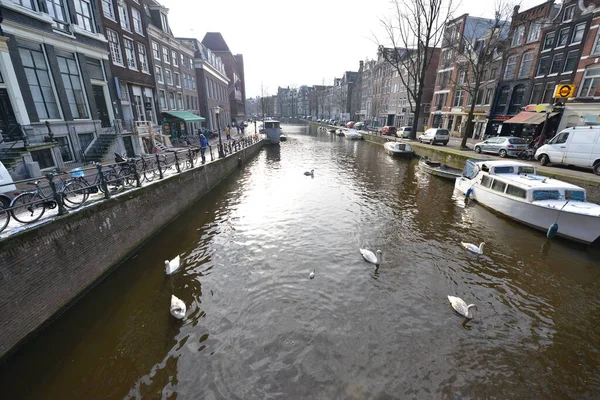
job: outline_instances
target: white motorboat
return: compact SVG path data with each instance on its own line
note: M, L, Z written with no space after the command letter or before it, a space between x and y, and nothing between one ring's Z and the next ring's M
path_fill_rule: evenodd
M274 120L264 120L264 132L266 136L267 141L271 144L279 144L281 135L280 121Z
M384 144L384 148L385 152L389 154L394 156L407 157L411 158L414 154L414 152L409 144L402 142L389 141Z
M348 129L344 131L343 130L344 135L347 139L354 140L362 140L362 134L361 134L355 129Z
M455 189L469 198L514 220L546 232L548 237L559 236L587 244L600 244L600 205L586 201L586 191L581 187L558 180L542 176L536 175L536 168L530 164L514 161L468 159L461 177L455 180Z

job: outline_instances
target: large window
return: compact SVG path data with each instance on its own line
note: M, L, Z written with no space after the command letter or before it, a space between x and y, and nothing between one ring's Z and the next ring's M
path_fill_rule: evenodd
M508 112L511 115L516 114L520 111L523 104L524 97L525 91L525 85L519 85L514 88Z
M485 95L484 102L483 104L488 105L492 102L491 101L493 94L494 89L492 88L488 88Z
M535 42L535 41L539 40L539 37L541 29L541 23L537 22L533 22L530 24L529 35L528 33L527 43Z
M77 17L77 24L84 29L90 32L95 32L93 17L92 9L91 0L75 0L74 4Z
M137 64L134 46L134 42L128 38L124 38L123 41L124 41L125 53L126 57L127 65L130 69L134 69L137 70Z
M26 8L34 10L33 0L12 0L13 2L22 6Z
M138 42L137 44L138 48L138 53L141 70L146 73L149 73L147 54L146 48L144 44Z
M579 43L582 41L584 35L586 23L582 23L577 25L576 25L574 30L573 35L571 42L572 43L574 44Z
M173 50L171 54L172 56L172 62L174 66L178 66L178 56L176 52L174 51Z
M140 34L143 35L143 28L141 16L140 11L132 7L131 10L132 16L134 31Z
M519 25L521 26L517 27L513 33L512 41L511 43L511 47L515 47L520 45L522 43L524 34L524 25Z
M178 109L184 109L183 98L182 94L180 93L177 94Z
M172 74L171 70L167 69L165 69L165 82L169 85L173 85Z
M555 86L555 82L549 82L551 83L546 83L542 99L542 103L551 103L553 98Z
M72 150L69 142L69 138L66 136L62 136L60 137L56 137L56 139L59 145L62 158L64 162L66 162L73 161Z
M568 53L563 72L570 72L574 71L577 66L579 59L577 50L573 51L571 51Z
M103 81L105 80L102 62L101 60L92 58L86 57L86 65L89 77L92 79Z
M104 15L109 18L115 20L115 13L114 9L113 0L102 0L102 7Z
M164 32L169 32L168 20L166 14L161 13L161 17L162 29Z
M508 80L513 79L516 65L516 61L517 56L513 55L508 57L504 76L504 80Z
M579 97L600 97L600 68L586 70L583 78L581 87Z
M31 157L34 162L38 162L40 169L45 169L50 168L55 166L54 160L50 149L44 149L42 150L31 151Z
M552 59L552 63L550 69L550 74L555 74L560 72L561 71L561 67L564 55L563 53L558 53L560 54L554 54Z
M501 88L498 94L498 99L495 108L495 113L499 114L503 113L508 101L509 89L507 86Z
M568 22L572 20L574 15L575 6L574 5L570 5L572 6L565 7L563 16L562 21L563 22Z
M568 27L560 30L558 38L557 47L566 46L568 43L569 36L569 32L570 28Z
M465 91L463 90L457 90L455 93L453 105L453 107L459 107L463 105L464 98L465 94Z
M119 37L116 32L111 30L107 29L106 32L112 59L113 63L118 65L123 66L123 60L120 43L119 41Z
M530 102L532 104L536 104L540 103L543 88L543 84L539 83L534 85Z
M174 72L174 82L175 86L180 87L181 87L180 74L176 72Z
M49 71L41 45L22 41L18 41L19 52L33 100L39 119L58 119L61 117L50 79Z
M542 76L547 74L550 68L550 57L548 56L546 57L542 57L540 60L537 71L536 76Z
M71 112L74 119L78 119L89 118L88 108L85 99L82 83L77 65L77 61L74 54L57 50L56 53L60 72L67 96L68 101Z
M119 4L118 7L119 11L120 23L122 28L128 31L131 31L131 27L129 17L127 10L127 6L124 4Z
M525 53L522 58L520 67L518 73L518 77L520 78L528 77L531 70L531 67L534 54L532 50L529 52Z
M163 49L163 61L168 64L170 64L170 53L168 48L163 46L162 51Z
M160 60L160 45L156 42L152 42L152 50L154 59Z
M46 6L49 14L55 21L53 25L57 28L63 30L68 31L69 22L67 19L67 14L64 2L64 0L45 0Z
M156 78L158 83L164 83L162 68L159 66L155 66L155 72Z
M543 49L541 50L547 50L552 48L553 47L556 35L556 32L549 32L544 36Z
M173 92L169 92L168 95L169 103L169 107L170 109L175 110L176 108L175 98L175 94Z
M164 90L160 90L159 92L159 96L160 100L161 109L165 110L168 109L166 95Z

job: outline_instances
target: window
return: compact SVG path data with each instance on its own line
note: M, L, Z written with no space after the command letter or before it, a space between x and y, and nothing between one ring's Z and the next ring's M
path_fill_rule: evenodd
M584 191L574 190L565 190L565 199L568 200L582 201L585 202L586 200L585 193Z
M508 185L506 190L506 194L525 199L526 197L526 190L512 185Z
M169 32L168 20L166 14L161 13L161 18L162 28L164 32Z
M176 72L174 72L174 82L175 86L180 87L181 87L180 76L180 74Z
M501 88L498 94L498 98L497 103L495 107L495 113L500 114L504 113L504 110L508 102L509 88L509 87L504 86L506 87Z
M529 52L525 53L522 58L520 67L518 72L518 76L519 78L523 78L529 76L533 59L534 54L532 50Z
M483 100L484 91L485 90L481 89L477 92L476 100L476 104L478 105L481 105Z
M162 51L163 49L163 61L168 64L170 64L170 55L169 50L168 48L163 46Z
M481 185L487 188L489 188L491 185L492 179L491 177L487 175L483 175L481 181Z
M19 52L22 62L27 80L39 119L57 119L61 117L50 79L49 71L46 62L45 56L42 50L41 45L18 40Z
M564 46L568 45L569 33L570 28L567 27L560 30L558 38L557 47Z
M548 32L545 36L542 50L547 50L552 48L553 47L556 34L556 32Z
M176 52L174 51L172 51L171 57L173 65L176 66L178 66L178 56Z
M523 105L524 96L525 92L525 85L517 85L513 90L513 92L510 105L508 110L508 114L512 115L518 113Z
M92 58L86 57L86 65L89 77L93 79L104 81L105 79L103 69L102 61L98 59L94 59Z
M569 135L569 132L563 132L559 134L553 142L555 144L561 144L566 143L567 140Z
M457 90L455 93L453 105L453 107L459 107L463 105L464 98L465 92L464 90Z
M165 69L165 82L169 85L173 85L172 74L171 70L167 69Z
M533 22L530 24L530 28L527 40L527 43L535 42L535 41L539 40L539 37L541 29L541 23L537 22Z
M458 72L458 84L463 84L466 82L467 78L467 71L463 69Z
M567 57L563 71L564 72L570 72L574 71L578 63L579 59L577 50L573 51L570 51L567 55Z
M573 19L575 6L573 5L571 6L565 7L564 13L563 15L562 22L568 22L572 20Z
M64 0L45 0L46 6L49 14L55 21L53 25L57 28L61 30L68 31L68 27L69 21L67 20L65 8L64 4Z
M185 58L183 54L180 54L180 62L181 60L180 64L183 66L185 66L186 65L185 60Z
M44 169L54 167L55 165L52 154L50 149L42 149L44 150L31 151L31 156L33 161L38 162L40 169Z
M125 4L120 4L118 5L120 20L120 24L122 28L128 31L131 31L129 16L127 12L127 8Z
M121 101L124 102L129 102L130 100L127 85L125 82L121 81L119 81L120 97Z
M537 71L536 76L540 76L545 75L547 74L550 68L550 57L548 56L546 57L542 57L540 60Z
M84 151L87 149L94 139L94 134L92 133L81 133L83 134L78 134L79 144L80 142L80 148L84 150Z
M561 68L562 62L564 56L563 52L559 54L554 54L553 56L551 65L550 70L550 74L554 74L560 72Z
M158 82L160 83L164 83L163 75L162 70L162 68L158 66L155 66L155 74Z
M600 68L594 69L587 69L582 80L582 82L579 97L600 97Z
M490 88L486 90L486 92L484 102L483 104L488 105L490 104L494 89Z
M168 93L169 103L169 108L175 110L176 108L175 100L175 96L174 93L170 92Z
M117 33L111 30L107 29L106 32L113 63L118 65L123 66L123 61L119 39Z
M156 42L152 42L152 46L153 56L155 59L160 60L160 45Z
M182 94L180 93L177 94L178 109L184 109L183 98Z
M164 90L160 90L159 93L160 103L161 109L165 110L168 109L166 95Z
M518 57L514 55L508 57L504 77L503 79L508 80L512 79L514 75L516 64L516 57Z
M127 65L130 69L134 69L137 70L137 64L133 41L129 39L125 38L122 40L124 41L125 53L127 64Z
M517 27L513 33L512 41L511 43L511 47L515 47L520 45L522 43L524 34L524 25L519 25L521 26Z
M113 0L102 0L102 6L103 12L106 17L110 19L115 20L115 13L114 9Z
M574 30L573 35L571 42L572 44L581 43L584 34L586 23L582 23L577 25L576 25Z
M146 48L144 44L138 42L137 44L138 48L138 54L141 70L146 73L149 73L149 70L147 56Z
M22 6L29 9L34 10L33 1L31 0L12 0L13 2Z
M539 83L534 85L530 102L532 104L536 104L540 103L542 94L543 84Z
M92 11L91 0L75 0L74 3L77 20L77 25L86 30L90 32L94 32L94 24L92 15L93 15Z
M195 90L196 90L196 81L194 76L191 77L192 81L192 89Z
M595 40L595 44L591 52L592 55L596 55L600 54L600 29L598 29L598 33Z
M144 27L142 24L142 16L138 10L132 7L131 8L131 18L133 21L133 30L142 35L144 34Z
M503 193L505 190L507 185L506 183L496 179L495 178L491 186L492 190L498 191Z
M62 158L64 162L74 161L73 160L72 152L68 137L66 136L62 136L60 137L56 137L57 142L58 142Z
M542 103L548 103L552 102L554 91L555 83L553 82L549 82L551 83L546 83L542 99Z
M89 118L88 110L83 89L82 84L77 66L77 62L74 54L56 50L58 66L66 92L70 110L74 119Z

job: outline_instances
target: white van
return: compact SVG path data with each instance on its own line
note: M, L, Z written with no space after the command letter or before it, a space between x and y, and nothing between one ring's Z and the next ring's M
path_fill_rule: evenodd
M568 128L563 130L542 146L538 148L535 154L535 158L540 161L541 165L547 165L548 163L557 164L569 165L587 168L592 168L595 174L600 175L600 126L580 126Z
M8 208L11 200L14 196L14 192L16 191L16 187L13 182L13 180L6 168L4 166L2 162L0 162L0 201L4 206Z

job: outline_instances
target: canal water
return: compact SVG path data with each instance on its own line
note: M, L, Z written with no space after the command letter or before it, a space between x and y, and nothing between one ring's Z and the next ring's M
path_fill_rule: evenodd
M600 265L581 246L560 240L546 241L545 236L453 196L453 183L419 172L414 161L391 158L374 143L351 141L312 128L283 125L289 140L276 147L267 147L175 221L33 340L21 348L0 367L0 397L7 399L98 399L139 398L229 399L596 398L600 393ZM468 324L452 311L446 295L456 295L478 306ZM187 303L187 317L178 321L168 313L172 293ZM383 250L383 263L378 269L362 260L359 249ZM460 242L487 243L484 256L475 257L461 249ZM163 262L181 255L181 271L165 277ZM303 175L314 168L314 177Z

